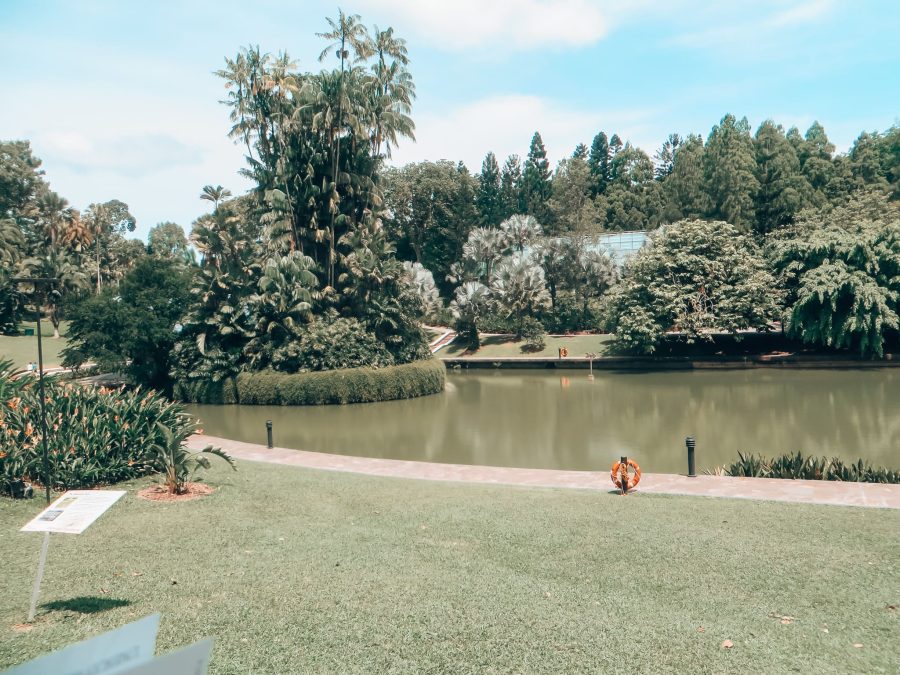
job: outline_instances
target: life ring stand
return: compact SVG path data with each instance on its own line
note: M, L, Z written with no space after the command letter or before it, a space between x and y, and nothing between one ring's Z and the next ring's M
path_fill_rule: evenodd
M610 476L613 483L623 494L637 486L640 481L641 475L641 470L638 464L632 459L622 458L626 461L617 461L612 467ZM634 471L633 476L628 473L629 467ZM625 486L623 489L623 480Z
M567 357L568 355L568 350L565 346L560 349L560 353L561 357Z

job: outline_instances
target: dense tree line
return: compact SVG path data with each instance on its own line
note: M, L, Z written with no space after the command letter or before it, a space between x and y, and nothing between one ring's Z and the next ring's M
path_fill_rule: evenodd
M652 157L615 133L601 131L551 168L541 135L535 132L525 156L500 159L489 151L475 176L460 162L421 162L394 168L385 165L395 145L415 134L410 110L416 94L405 43L390 29L368 31L357 16L340 13L323 34L325 70L303 70L284 53L273 56L253 47L242 49L217 74L227 86L232 139L247 151L244 171L255 187L238 197L222 186L205 186L201 196L212 208L194 222L189 240L176 223L159 223L145 244L127 237L136 224L125 203L115 200L76 210L49 188L27 142L0 143L0 330L16 332L26 303L41 308L57 327L65 311L72 320L72 343L65 356L72 365L92 359L162 389L171 379L217 381L239 371L271 368L287 372L412 362L428 354L422 321L453 322L475 348L480 330L508 331L539 345L543 331L613 330L623 350L652 353L667 341L702 341L719 332L784 330L788 335L822 347L849 348L877 357L897 335L900 294L900 128L860 135L848 153L839 154L817 122L803 134L765 120L753 133L747 120L726 115L707 136L671 134ZM597 234L647 229L651 241L623 268L596 246ZM53 291L13 285L8 279L19 272L60 279Z
M747 120L727 114L708 136L671 134L652 158L616 134L597 133L589 147L582 143L551 172L540 133L535 133L523 166L514 154L501 167L493 152L486 154L480 173L473 178L462 164L422 162L392 170L384 177L387 226L398 243L398 254L429 268L459 327L475 348L478 329L508 330L521 336L525 319L535 320L552 331L607 329L617 331L622 349L652 353L665 338L700 341L719 331L771 330L781 322L787 334L820 346L850 347L869 355L881 355L885 340L896 339L899 277L891 257L898 255L895 201L900 195L900 128L860 135L848 153L838 154L818 121L803 134L766 119L753 134ZM652 245L622 270L588 258L601 256L594 242L598 234L626 230L650 230ZM510 227L527 216L537 234L516 251ZM870 253L860 262L835 241L869 241ZM501 288L516 288L519 294L551 298L549 303L510 298ZM497 275L502 264L506 280Z
M144 256L185 260L189 257L188 243L183 229L175 223L162 223L150 230L150 246L127 236L135 230L135 220L126 204L118 200L90 204L80 211L51 189L41 168L41 160L34 155L27 141L0 142L0 302L0 334L17 334L25 310L31 305L46 314L57 335L65 304L80 296L101 294L105 288L117 288L130 269ZM59 280L52 288L45 285L30 287L9 282L15 276L44 277Z

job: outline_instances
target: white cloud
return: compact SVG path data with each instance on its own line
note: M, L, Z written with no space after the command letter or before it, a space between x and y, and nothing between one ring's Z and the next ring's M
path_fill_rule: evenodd
M811 0L811 1L782 10L771 17L768 22L770 25L779 27L807 23L818 20L830 12L833 8L833 0Z
M485 153L493 151L501 164L509 154L518 154L524 162L534 131L539 131L552 164L570 154L579 142L590 144L594 135L603 128L608 134L614 133L651 152L657 141L649 123L655 111L649 110L589 110L579 109L537 96L507 95L486 98L451 109L442 114L419 113L416 117L416 143L406 141L394 152L393 163L399 165L413 161L448 159L454 161L463 160L473 173L479 172Z
M77 171L113 171L132 176L141 176L169 168L201 164L204 157L204 149L195 145L189 145L168 134L154 133L135 136L91 137L75 130L57 130L34 135L33 142L40 146L59 163Z
M617 3L600 3L588 0L432 0L363 0L363 4L376 11L403 31L410 30L436 47L453 50L467 49L477 47L506 48L520 50L541 47L578 47L593 44L607 35L612 19L618 11Z
M693 48L721 48L733 53L749 50L758 56L764 56L767 50L775 49L777 37L794 37L787 34L784 30L823 19L834 8L833 0L809 0L805 2L778 2L781 9L773 13L765 6L758 7L762 15L748 16L742 5L717 7L717 16L711 21L702 8L696 8L690 12L690 16L705 17L704 28L677 35L668 40L668 44Z

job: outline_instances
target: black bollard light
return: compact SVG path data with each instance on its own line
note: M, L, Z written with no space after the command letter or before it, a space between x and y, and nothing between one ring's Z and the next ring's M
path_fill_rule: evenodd
M688 477L696 477L695 464L695 447L696 443L694 437L688 436L685 440L688 456Z
M273 448L273 424L271 420L267 420L266 422L267 438L267 443L269 449Z
M624 479L622 479L622 474L620 471L620 478L622 483L621 488L621 494L623 495L627 494L628 489L627 468L627 464L628 460L627 456L620 456L620 462L624 469Z

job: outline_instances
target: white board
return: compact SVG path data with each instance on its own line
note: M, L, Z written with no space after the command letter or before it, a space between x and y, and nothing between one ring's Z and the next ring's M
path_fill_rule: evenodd
M122 675L206 675L210 659L213 642L212 638L207 638L182 649L160 656L149 662L142 664L123 672Z
M117 629L83 641L26 663L7 671L6 675L83 675L88 672L92 675L112 675L118 673L130 672L135 667L149 662L153 659L160 615L155 614Z
M97 490L73 490L65 493L20 530L24 532L51 532L73 534L80 534L127 492L123 491Z

